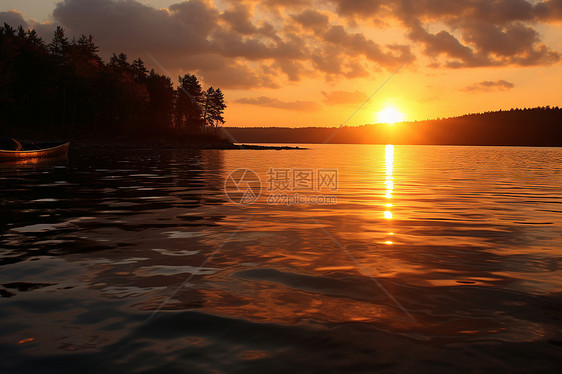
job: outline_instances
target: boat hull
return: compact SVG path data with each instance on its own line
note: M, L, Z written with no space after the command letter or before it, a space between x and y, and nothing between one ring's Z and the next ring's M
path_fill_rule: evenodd
M18 151L0 150L0 162L5 161L20 161L34 159L45 159L50 158L63 157L67 155L70 143L69 142L56 146L42 149Z

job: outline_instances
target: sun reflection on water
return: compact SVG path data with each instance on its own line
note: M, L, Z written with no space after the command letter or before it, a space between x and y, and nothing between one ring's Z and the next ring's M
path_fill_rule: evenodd
M393 180L394 156L394 145L385 145L385 157L386 179L385 177L386 192L385 196L388 200L392 199L393 187L394 187ZM392 213L390 209L386 209L384 212L384 218L388 219L392 219L393 217ZM391 208L392 205L389 200L385 205L386 208Z
M394 157L394 146L389 144L385 146L385 167L386 171L385 176L385 181L386 191L385 193L386 203L384 204L385 208L383 215L385 219L389 221L393 219L393 214L391 210L393 206L391 202L393 195L394 184L393 181ZM395 242L387 240L383 243L391 245ZM390 226L388 235L394 235Z

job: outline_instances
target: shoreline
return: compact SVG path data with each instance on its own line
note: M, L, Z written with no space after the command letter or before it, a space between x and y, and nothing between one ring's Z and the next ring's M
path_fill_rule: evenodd
M239 144L228 142L188 142L184 143L180 142L145 142L141 141L119 142L107 142L103 143L94 141L89 141L70 139L71 148L78 149L87 149L96 148L101 150L118 148L123 149L174 150L186 149L201 150L303 150L308 148L296 146L276 146Z

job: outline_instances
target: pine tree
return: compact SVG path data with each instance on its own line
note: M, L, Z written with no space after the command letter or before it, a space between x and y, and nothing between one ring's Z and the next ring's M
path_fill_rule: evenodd
M35 30L29 30L27 33L27 38L28 42L32 44L34 46L39 48L43 48L44 47L42 39L40 38Z
M172 116L174 107L175 92L170 78L166 76L157 74L152 69L146 78L146 85L149 93L150 99L147 109L147 124L149 128L157 131L172 127Z
M224 102L224 95L220 89L221 88L217 88L214 92L211 97L211 102L210 109L211 107L210 116L211 122L214 126L218 126L220 124L224 124L225 121L223 115L226 108L226 104Z
M113 54L111 58L110 59L108 66L114 70L114 71L118 71L122 73L125 72L129 72L131 67L131 66L128 61L128 56L123 53L118 54L120 55Z
M148 71L148 69L146 68L142 59L138 58L139 59L134 60L130 67L133 75L133 78L138 82L144 82L146 79Z
M213 87L209 87L204 94L205 101L204 106L203 124L205 127L208 126L212 126L211 111L212 113L212 104L213 96L215 95L215 91Z
M195 74L188 74L179 78L179 87L175 90L170 78L148 70L140 58L130 62L124 53L114 54L106 64L98 55L99 49L94 43L92 36L83 35L70 41L61 27L56 27L51 43L45 44L35 31L3 24L0 28L0 131L12 131L16 134L44 134L64 136L74 136L80 134L97 136L118 135L143 136L169 133L167 129L175 126L182 129L184 134L199 134L206 127L212 127L223 122L224 100L222 92L211 87L204 92Z
M56 103L54 107L53 117L54 121L60 121L62 126L66 126L67 116L67 87L69 79L68 62L68 55L70 51L70 45L68 40L65 36L63 28L57 26L52 40L48 47L56 67L55 79L56 81Z
M176 92L177 97L176 104L176 111L175 115L176 127L186 129L197 132L200 130L202 124L203 108L204 102L202 88L196 76L191 74L185 74L183 77L179 76L179 85Z
M53 39L48 46L50 52L59 66L63 64L69 47L69 43L67 38L65 37L63 28L58 25L55 31Z

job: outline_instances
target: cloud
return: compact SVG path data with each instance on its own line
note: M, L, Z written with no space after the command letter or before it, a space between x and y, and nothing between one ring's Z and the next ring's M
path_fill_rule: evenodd
M239 6L230 8L224 11L222 18L229 23L232 29L242 34L246 35L250 35L257 32L257 28L252 22L253 13L251 7L245 4L240 4Z
M103 47L113 52L118 51L124 48L138 55L147 50L156 55L168 56L178 54L172 50L178 48L191 54L211 51L211 44L208 40L219 15L217 10L201 0L195 0L171 5L169 9L156 9L133 0L124 1L104 0L66 0L57 4L53 14L54 19L73 34L93 34Z
M331 2L335 3L338 14L346 16L357 17L365 17L374 14L379 13L383 7L384 1L378 0L334 0Z
M542 1L535 5L534 9L537 19L553 22L558 22L562 21L562 0L548 0L546 1Z
M272 30L266 23L259 27L252 24L251 19L252 13L249 7L238 7L220 12L212 2L201 0L191 0L170 5L168 9L157 9L134 0L123 1L107 0L66 0L57 5L53 13L54 19L68 30L70 34L92 34L105 52L124 51L132 57L152 55L166 70L198 73L207 84L228 88L277 87L276 74L268 74L260 67L251 66L249 62L269 59L277 55L297 53L298 46L290 46L280 43L273 45L263 36Z
M449 26L449 30L442 30L432 33L427 30L429 22L423 23L420 19L427 19L435 13L440 13L435 9L428 13L406 21L406 25L410 28L409 36L411 40L421 43L424 48L424 53L434 61L434 66L446 66L451 68L493 66L510 66L552 65L560 60L560 53L551 49L541 41L539 33L532 27L521 21L533 18L533 14L528 14L522 11L518 12L514 10L504 13L496 14L492 6L491 14L487 14L482 4L480 7L457 9L458 15L450 15L444 9L443 20ZM490 2L501 10L500 1ZM525 3L525 0L514 0L514 4ZM533 9L522 6L521 9Z
M362 56L373 62L376 62L379 66L392 67L409 60L412 56L408 45L388 45L383 48L381 45L366 37L361 33L349 33L343 25L331 23L327 15L318 11L309 9L299 14L291 16L302 28L312 31L319 42L326 44L321 53L315 56L317 67L321 70L331 73L337 73L345 75L345 71L341 69L342 63L348 59L344 57L355 57ZM321 62L324 56L331 60L335 60L338 64L332 64L329 68L325 68L326 64Z
M225 58L219 55L207 55L205 56L199 56L195 59L197 63L195 68L199 75L202 76L205 82L210 85L227 89L247 89L264 87L269 88L280 88L272 73L268 71L267 66L253 66L247 63ZM202 61L208 61L208 64L201 66Z
M170 71L187 70L201 74L206 83L228 88L278 87L284 72L289 80L298 81L306 69L305 65L312 62L307 55L305 41L297 35L282 35L266 20L254 20L254 10L251 4L237 3L221 12L212 1L191 0L171 5L166 9L157 9L134 0L121 1L111 0L66 0L57 5L52 17L72 35L92 34L106 53L123 51L132 56L145 56L148 52Z
M434 61L429 66L438 67L444 66L452 68L492 66L524 66L551 65L560 61L561 55L544 43L535 28L537 23L562 21L562 0L551 0L539 2L528 0L477 0L463 1L437 0L392 0L388 1L370 0L349 1L345 0L331 0L339 14L354 23L358 18L370 20L374 24L380 24L392 19L402 24L410 40L421 45L426 56ZM341 25L326 31L329 26L328 15L314 10L308 10L293 18L305 27L313 28L317 32L324 30L324 37L340 45L344 44L349 48L380 62L382 66L393 63L392 54L384 53L383 49L371 41L361 41L359 36L344 36ZM409 50L402 53L405 58Z
M514 84L505 80L499 80L495 81L482 81L474 84L461 90L470 92L477 91L505 91L514 88Z
M263 96L252 98L241 98L233 101L240 104L244 104L281 109L296 111L304 111L308 112L317 110L320 108L319 104L311 101L282 101L276 98Z
M463 68L487 66L547 66L560 62L561 54L545 43L538 31L539 24L562 21L562 0L473 0L461 1L439 0L326 0L196 0L178 1L165 9L157 9L140 0L63 0L58 3L52 15L53 24L39 24L28 19L27 26L36 28L45 41L49 41L55 24L63 26L69 35L92 34L106 56L123 51L132 57L146 58L148 52L170 71L199 73L205 83L227 88L277 87L306 78L322 76L329 82L373 75L382 70L392 70L413 56L413 51L419 49L431 68ZM399 44L377 39L377 34L363 33L366 27L390 22L398 26ZM0 16L15 25L26 21L20 12L0 12Z
M311 10L288 16L294 11L310 5L310 1L303 0L233 1L226 2L226 9L219 10L212 0L190 0L171 5L166 9L156 9L135 0L120 1L112 0L65 0L57 5L52 17L72 34L93 34L103 50L114 52L123 50L132 56L143 55L148 52L159 59L169 70L186 69L180 62L191 57L213 54L224 58L225 68L246 66L250 63L261 65L271 76L267 79L247 71L242 75L249 79L244 86L250 87L273 86L281 80L299 81L304 74L325 73L327 78L332 80L338 77L352 78L363 77L376 70L366 64L391 68L409 58L410 54L409 47L405 45L382 46L360 33L350 33L339 23L331 23L328 16ZM205 64L192 64L191 68L217 80L220 75L226 79L226 74L218 74L217 69L211 73ZM277 14L271 21L261 13L256 13L258 6L285 12ZM316 23L317 29L311 31L312 22ZM268 80L278 82L274 83L263 83Z
M461 1L439 0L419 0L361 1L331 0L342 14L353 19L357 17L368 18L376 22L385 17L392 17L403 24L408 29L408 37L414 42L421 44L425 55L433 59L432 67L444 66L452 68L490 66L518 66L551 65L560 61L561 55L544 43L535 28L538 22L562 22L562 0L551 0L539 2L528 0L479 0Z
M133 57L144 57L148 52L170 71L187 70L200 74L206 83L231 88L279 87L282 81L297 82L305 75L324 73L327 79L332 81L342 77L350 79L368 76L370 71L378 71L380 67L391 69L411 56L408 45L380 45L360 33L352 33L336 22L330 22L330 16L312 10L294 13L294 18L288 15L311 4L307 0L226 1L226 8L220 10L212 0L190 0L171 5L166 9L157 9L135 0L120 1L112 0L65 0L57 5L53 13L54 20L66 28L69 35L92 34L106 53L123 51ZM257 6L279 12L268 17L256 12Z
M24 20L23 15L24 14L15 10L9 10L11 11L0 12L0 26L3 26L4 24L5 23L15 28L16 28L21 25L25 28L28 28L28 23Z
M364 102L368 97L365 93L358 91L337 91L327 92L323 91L322 94L324 97L324 103L331 105L341 105L360 104Z
M14 10L4 12L0 12L0 28L6 23L16 29L21 26L25 29L34 29L38 34L41 37L48 41L50 41L53 34L56 28L55 25L48 22L40 23L32 19L28 20L24 20L24 13Z
M314 30L319 30L323 28L328 27L330 22L328 15L318 11L310 9L308 9L298 14L294 14L290 16L301 25L306 28Z

